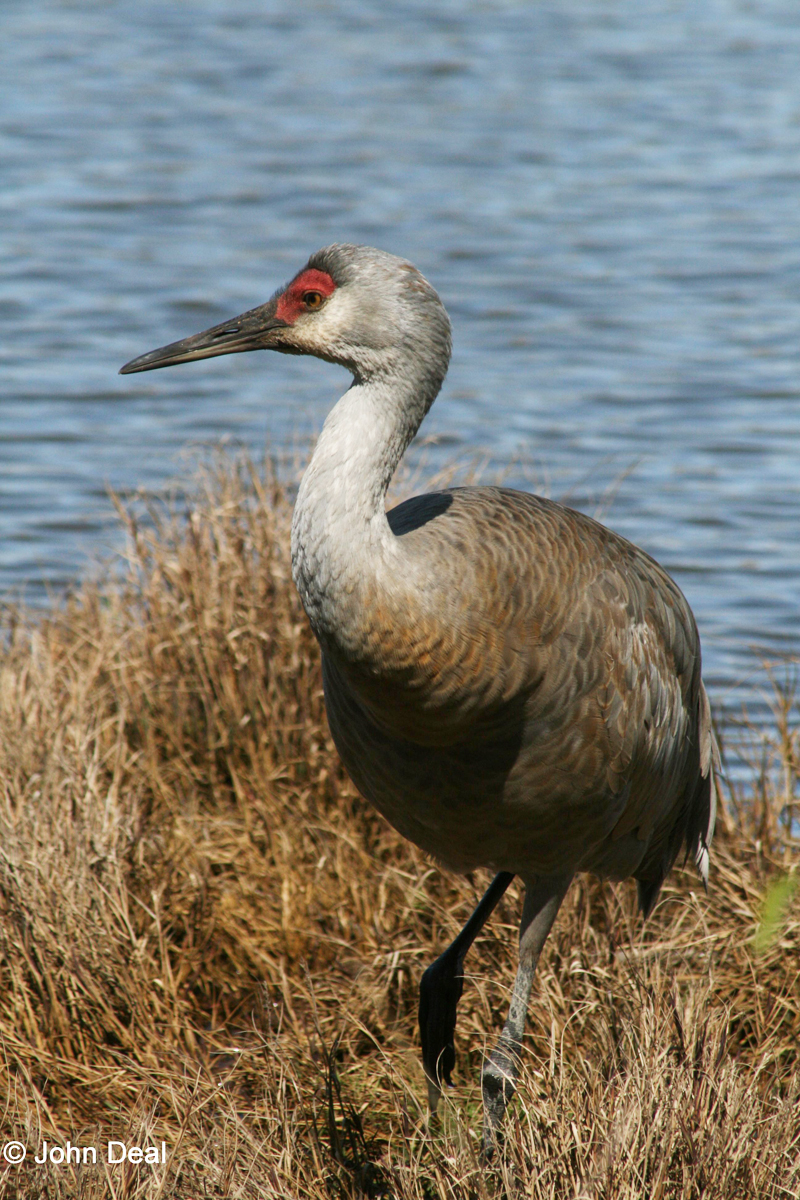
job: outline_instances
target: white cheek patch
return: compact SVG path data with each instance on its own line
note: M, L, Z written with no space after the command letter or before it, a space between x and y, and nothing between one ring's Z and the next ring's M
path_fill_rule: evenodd
M349 343L348 331L352 330L354 318L352 298L338 288L319 310L302 313L292 325L293 343L312 352L333 350L338 345Z

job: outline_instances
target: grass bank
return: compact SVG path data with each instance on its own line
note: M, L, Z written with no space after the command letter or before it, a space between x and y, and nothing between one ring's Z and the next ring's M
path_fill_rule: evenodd
M8 609L0 668L0 1073L0 1135L27 1146L22 1165L0 1164L0 1196L111 1198L415 1197L517 1197L620 1200L796 1198L800 1193L800 899L793 883L798 846L784 817L798 774L797 712L788 707L774 730L778 773L755 770L750 795L731 796L714 844L708 897L692 872L675 871L645 929L636 914L634 889L584 878L572 888L545 949L532 1000L523 1075L502 1163L486 1173L478 1159L479 1060L502 1022L514 972L518 893L512 888L472 953L459 1015L457 1085L438 1122L428 1127L415 1027L417 981L426 963L457 931L486 880L448 877L401 839L354 793L339 764L325 725L318 654L290 580L288 495L272 477L230 464L207 470L180 513L158 510L142 525L123 511L130 551L126 573L80 589L60 608L30 618ZM167 1165L104 1163L109 1139L144 1147L166 1143ZM47 1147L97 1147L97 1165L33 1161Z

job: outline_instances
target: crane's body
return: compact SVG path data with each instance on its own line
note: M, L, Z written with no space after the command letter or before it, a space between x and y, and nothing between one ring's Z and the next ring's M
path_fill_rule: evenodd
M413 498L386 513L385 495L396 466L440 389L450 357L450 321L435 291L410 264L369 247L333 246L317 253L284 291L242 317L134 360L124 370L143 370L257 347L317 355L350 368L355 382L329 415L299 490L291 534L294 579L322 651L326 703L333 738L356 785L401 833L456 871L487 866L501 872L466 929L423 979L420 1021L432 1102L449 1071L464 952L515 873L525 880L520 969L506 1029L483 1072L489 1144L513 1088L524 1011L536 960L571 878L584 869L613 879L637 878L643 911L648 912L682 845L693 854L705 880L714 819L713 742L695 622L684 596L662 568L634 545L578 512L526 493L491 487L450 489Z
M711 736L692 615L676 586L651 558L587 517L531 495L497 488L467 488L415 498L388 513L389 562L386 587L375 576L346 595L363 615L359 637L342 644L323 623L316 628L323 646L325 691L330 727L343 760L357 786L402 834L458 872L486 866L526 876L588 870L616 880L634 876L648 889L659 886L692 827L697 788L705 784ZM438 614L442 595L448 596L448 622Z

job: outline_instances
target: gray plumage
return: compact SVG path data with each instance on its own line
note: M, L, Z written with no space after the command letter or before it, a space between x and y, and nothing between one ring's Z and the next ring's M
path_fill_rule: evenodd
M462 935L425 975L421 991L420 1024L432 1105L453 1064L453 1037L464 953L515 873L526 882L520 966L508 1022L484 1069L485 1143L490 1151L516 1076L524 1015L536 961L569 882L579 870L638 882L641 906L646 915L682 847L695 858L705 881L714 822L713 737L700 668L700 643L692 612L678 587L649 555L584 515L539 497L502 488L457 488L413 498L386 514L384 500L393 472L442 385L450 357L450 321L435 291L411 264L369 247L335 245L321 251L268 303L218 327L134 360L124 370L144 370L217 354L260 348L315 355L348 367L355 382L329 415L301 485L293 519L292 553L295 582L322 650L326 702L332 735L354 783L402 834L458 872L489 866L500 873Z

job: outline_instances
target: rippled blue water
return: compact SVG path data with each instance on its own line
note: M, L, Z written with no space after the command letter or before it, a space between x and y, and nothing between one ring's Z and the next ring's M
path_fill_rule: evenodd
M728 704L762 681L754 646L776 653L800 647L800 9L795 0L473 0L258 3L241 0L40 1L8 2L1 9L0 228L3 237L0 444L0 590L23 589L33 603L85 570L86 556L109 549L117 535L105 489L160 488L179 470L181 447L230 434L254 449L286 446L316 429L347 377L326 364L271 355L247 355L124 379L116 371L128 358L259 304L319 246L338 239L371 242L413 259L436 285L454 318L455 354L448 382L423 431L439 437L433 463L479 447L521 480L592 512L604 503L607 522L645 547L675 574L698 615L713 694Z

